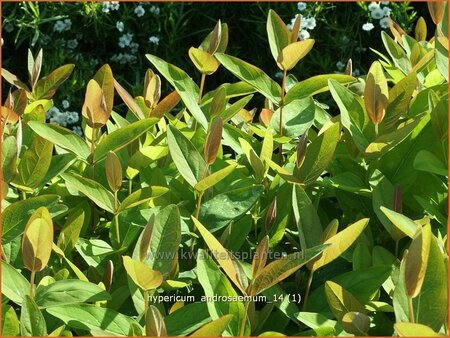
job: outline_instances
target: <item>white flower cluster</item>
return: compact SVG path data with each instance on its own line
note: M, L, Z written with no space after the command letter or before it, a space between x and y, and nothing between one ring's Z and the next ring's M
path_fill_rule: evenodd
M310 17L303 16L302 14L297 14L291 21L291 23L287 25L288 29L292 29L294 23L298 15L299 17L300 15L301 23L301 29L299 32L299 36L300 40L305 40L309 38L310 38L310 32L308 31L311 31L316 27L317 23L315 17L310 16ZM307 7L307 3L303 2L298 2L297 7L299 11L304 11Z
M116 54L111 57L111 60L120 64L134 63L137 59L138 58L134 55L127 53L118 53L120 54Z
M65 127L68 125L77 123L79 120L79 115L77 112L73 111L72 112L68 111L62 111L58 108L56 107L52 107L52 108L48 110L46 114L46 118L50 123L54 123L62 126ZM62 103L63 107L67 107L66 109L68 108L70 104L66 99Z
M121 21L117 21L116 23L116 27L119 32L123 32L124 28L124 23Z
M379 20L379 24L381 28L385 29L389 27L388 22L388 18L392 10L389 6L389 1L385 1L381 2L371 2L368 6L370 13L370 17L375 20ZM374 27L373 23L369 22L362 25L362 29L365 31L371 31Z
M160 8L158 6L152 5L149 10L151 14L152 13L154 15L158 16L160 13Z
M105 13L109 13L109 12L114 10L118 10L120 5L119 2L120 1L106 1L102 3L102 11Z
M67 31L71 29L72 22L70 19L66 19L64 20L57 20L55 24L54 25L53 30L60 33L64 31Z
M140 5L139 5L134 9L134 13L138 16L136 17L142 17L145 13L145 9Z

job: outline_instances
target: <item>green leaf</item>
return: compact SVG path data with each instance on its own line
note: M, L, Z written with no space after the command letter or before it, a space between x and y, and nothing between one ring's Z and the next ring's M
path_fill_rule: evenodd
M448 176L448 170L443 162L435 155L431 152L427 150L420 150L417 154L414 160L414 169L428 172L443 176Z
M58 246L65 252L63 253L69 254L73 249L79 238L83 225L87 225L90 220L90 214L91 210L87 202L85 202L78 205L69 212L68 216L60 235L58 239Z
M387 106L388 102L388 86L386 78L384 74L382 66L378 60L372 63L367 76L366 79L364 94L364 100L365 106L367 113L373 124L379 124L383 120Z
M210 321L210 317L208 313L208 310L206 302L199 303L192 303L184 306L176 311L165 317L165 321L167 329L168 336L186 336Z
M158 122L158 119L154 118L150 118L131 123L131 124L116 130L104 137L96 147L94 155L94 161L97 162L101 160L111 151L115 152L121 149L137 139L146 132Z
M284 48L289 45L290 41L290 33L286 25L276 12L273 10L269 10L266 27L267 29L268 38L271 52L275 60L278 61L279 55Z
M197 228L204 240L214 256L218 263L226 273L228 277L242 292L244 295L246 287L241 283L239 273L239 262L233 257L231 253L226 250L218 240L198 221L195 217L191 216L196 228Z
M411 69L411 64L405 52L386 32L382 31L381 36L385 47L388 53L391 57L393 61L395 66L399 68L405 75L409 73Z
M280 69L288 71L295 67L298 62L305 56L307 55L312 48L315 42L315 39L305 39L307 40L298 41L291 43L282 49L278 56L277 60L277 64Z
M111 213L114 213L115 208L114 197L112 193L110 192L99 183L90 179L84 177L77 174L72 174L64 173L60 175L66 182L69 189L77 190L84 194L98 206L101 208L106 210Z
M236 163L233 163L228 166L213 173L204 178L193 187L198 191L203 192L212 187L221 181L226 177L232 173L235 169L237 165Z
M314 261L311 265L311 271L315 271L320 268L337 258L349 248L359 236L368 224L369 220L370 219L366 218L358 221L350 225L346 228L330 238L323 243L329 245L324 251L318 260Z
M281 87L259 68L235 57L217 52L215 55L222 65L237 77L246 82L271 101L276 104L279 103L281 96Z
M369 249L366 243L361 242L356 245L356 246L353 252L352 259L353 267L353 271L359 270L361 269L370 267L372 264L372 257Z
M118 213L137 206L141 204L146 203L154 199L167 193L169 189L165 187L155 186L149 186L135 191L124 199L118 209Z
M413 238L419 228L417 224L407 217L401 214L389 209L385 207L380 207L380 209L384 214L392 223L400 233L402 237L407 236ZM399 238L398 236L395 238Z
M435 332L430 328L425 325L414 323L400 322L394 324L394 328L397 333L399 337L418 337L441 336L437 333Z
M341 114L340 117L341 122L344 128L348 130L359 150L364 151L369 144L369 142L364 134L364 129L368 123L368 118L366 112L365 114L363 103L360 97L355 96L348 88L346 88L334 80L329 80L328 84L332 95L339 108Z
M329 84L328 80L332 80L344 85L357 81L354 77L348 75L340 74L327 74L325 75L320 75L314 76L300 82L296 83L293 87L289 89L285 96L284 100L284 104L287 105L293 101L311 97L317 94L325 92L329 90Z
M98 307L93 305L83 304L73 304L75 305L57 306L46 309L46 312L64 322L69 328L84 330L100 330L103 334L99 335L106 336L104 335L115 336L119 335L123 336L127 336L131 325L134 321L130 318L114 310L108 308Z
M57 125L53 124L48 124L36 121L29 121L28 126L41 137L64 149L69 151L81 158L81 159L86 160L90 154L90 150L89 147L83 139L79 136L73 132L67 129Z
M200 210L199 217L207 226L210 232L214 232L224 227L233 220L237 220L249 210L254 205L261 195L264 190L263 185L256 185L232 190L217 195L209 200L202 203Z
M275 260L264 267L252 282L250 294L256 295L285 279L295 272L309 261L313 259L322 253L326 249L326 245L320 245L312 248L290 254L282 258Z
M253 97L253 95L248 95L243 98L239 100L238 100L232 104L221 113L220 116L222 119L224 123L225 123L233 118L237 113L244 108Z
M71 64L67 64L56 69L46 76L37 81L37 82L33 89L33 96L35 100L44 99L51 99L60 85L69 78L75 66L76 65Z
M125 269L127 273L138 286L145 291L151 290L155 289L159 287L163 281L163 278L161 273L152 269L147 265L139 261L135 260L128 256L123 256L123 264Z
M26 295L22 304L21 310L20 323L20 330L21 336L47 336L47 329L45 320L43 315L34 301L30 296Z
M351 312L357 312L366 313L365 309L353 295L338 284L328 280L325 284L325 292L327 299L329 305L333 313L338 320L341 321L346 313Z
M316 180L323 172L325 170L332 159L340 136L340 123L338 122L328 127L326 130L322 130L322 132L308 147L306 151L306 155L303 163L300 169L299 178L304 184L309 184L316 181Z
M356 335L366 336L368 331L370 327L370 318L365 314L361 312L353 311L345 314L342 319L342 324L346 332Z
M35 301L39 308L47 308L55 306L60 306L79 303L93 302L107 300L111 298L109 294L100 287L92 283L75 279L69 279L65 280L60 280L46 286L39 286L36 290Z
M17 173L17 142L15 136L8 136L3 139L2 148L2 180L7 183L13 180Z
M37 187L45 177L49 169L52 158L53 144L43 138L36 136L33 140L30 147L25 152L22 156L18 168L19 174L16 181L20 185L32 189Z
M220 64L213 55L209 53L198 48L191 47L188 53L191 60L194 64L197 69L203 74L210 75L214 73L218 68Z
M7 304L2 304L2 326L0 334L4 337L11 336L18 336L20 333L20 325L19 320L15 311L13 307Z
M146 336L151 337L167 337L167 332L164 321L163 317L158 309L155 305L150 305L145 314L145 326Z
M2 218L2 244L4 245L10 242L17 237L22 234L29 219L32 213L40 207L45 207L53 213L60 197L57 195L42 195L40 196L34 197L24 200L15 202L11 204L3 211Z
M200 181L202 180L207 173L207 166L205 161L190 140L185 137L180 130L168 125L167 132L167 140L171 156L178 170L185 180L193 187Z
M420 294L413 300L414 312L418 323L424 324L430 327L435 331L439 331L446 321L448 304L447 300L448 298L448 280L446 266L446 259L442 253L436 238L432 235L428 259L428 263Z
M168 63L161 59L151 54L146 54L147 58L154 66L178 92L183 102L194 117L203 127L206 131L208 128L208 122L203 112L198 104L199 94L199 90L196 84L192 80L184 71L177 67Z
M204 291L206 297L222 296L227 297L234 297L238 295L225 275L221 272L219 268L203 249L199 249L197 257L197 269L198 279ZM244 306L242 302L235 301L233 302L229 302L218 300L216 301L210 301L206 302L212 319L217 319L226 314L232 314L233 316L227 330L232 336L237 336L240 334L240 330L242 323L242 318L244 314Z
M206 324L192 334L191 333L191 337L201 337L210 336L217 337L221 336L223 332L232 319L233 315L229 314L221 317L211 322Z
M177 206L172 204L165 207L155 214L155 221L152 227L150 236L148 240L148 246L145 251L145 257L143 262L153 269L162 273L164 277L168 277L177 261L177 254L181 239L181 225L180 212ZM145 230L143 231L137 242L133 255L133 259L139 259L139 250Z
M282 120L283 124L282 126L283 136L287 136L293 138L303 134L311 127L314 121L315 111L315 104L311 97L299 100L294 100L283 106L282 113ZM280 108L278 108L273 115L270 122L271 127L276 133L280 134L279 126L280 116Z
M9 299L16 304L21 305L25 296L29 293L30 285L23 275L18 272L15 268L3 261L1 262L2 280L1 291L3 295Z

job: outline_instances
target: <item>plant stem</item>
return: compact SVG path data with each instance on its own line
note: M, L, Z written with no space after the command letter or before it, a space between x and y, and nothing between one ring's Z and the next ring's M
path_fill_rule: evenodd
M128 194L131 195L132 191L132 179L129 180L128 190Z
M22 200L26 200L27 196L26 198L26 192L25 191L21 191Z
M35 275L35 271L31 271L30 284L30 291L29 291L31 299L32 298L34 298L34 285Z
M148 290L144 290L144 314L146 315L148 310L149 304L149 295Z
M395 257L398 258L398 252L399 244L399 240L396 240L395 243Z
M91 169L91 178L94 179L94 161L95 141L95 128L92 128L91 139L90 153L91 153L90 163ZM90 220L90 224L92 229L95 230L95 226L94 222L95 218L94 212L95 208L93 201L91 199L90 204L91 213Z
M379 126L377 122L374 126L375 128L375 137L378 137L379 130Z
M303 306L302 308L304 312L306 310L309 294L314 272L311 270L308 277L307 283L304 300L303 302Z
M201 105L202 98L205 82L206 78L206 74L202 74L201 79L199 91L198 105ZM195 120L194 123L194 130L196 130L197 126L197 120Z
M194 215L194 216L198 221L199 216L200 208L203 195L203 192L199 192L196 203L196 207ZM195 238L192 238L191 241L190 248L189 265L192 266L193 259L193 255L195 243ZM193 224L193 233L197 232L196 231L196 227L194 222Z
M247 320L248 315L248 311L250 303L250 301L248 301L247 303L246 301L245 307L244 314L242 319L240 331L240 335L238 336L244 336L245 332L245 328Z
M118 192L116 189L114 192L114 197L115 211L114 218L116 234L116 238L118 245L119 248L120 246L120 234L118 218Z
M411 323L415 323L414 315L414 311L413 306L412 297L408 297L408 301L409 315L409 320Z
M283 75L281 89L280 109L279 129L280 136L283 136L283 131L282 129L283 125L282 112L284 104L285 88L285 84L286 80L287 72L288 71L284 70ZM279 165L281 166L283 163L282 144L280 140L279 149Z

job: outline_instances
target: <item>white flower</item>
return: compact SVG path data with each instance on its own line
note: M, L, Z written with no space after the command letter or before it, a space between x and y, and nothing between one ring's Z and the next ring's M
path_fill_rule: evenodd
M336 63L336 67L337 67L339 71L342 71L346 65L346 64L341 61L339 61Z
M306 30L302 29L299 33L299 36L300 40L305 40L309 38L310 38L310 33Z
M132 41L133 37L133 34L129 33L127 33L123 35L119 38L119 42L118 45L122 48L126 48L124 47L129 46Z
M130 45L131 53L137 53L139 45L138 43L132 42Z
M368 9L371 11L376 10L374 9L379 9L380 7L378 3L376 2L372 2L368 5Z
M379 23L381 27L381 28L385 29L389 27L388 18L386 17L381 19L380 19Z
M354 69L356 70L353 70L352 75L357 77L358 76L360 75L360 71L358 69Z
M5 31L9 33L11 33L14 29L14 25L11 23L9 23L5 25Z
M70 19L65 19L64 21L60 20L56 21L53 28L54 31L61 33L61 32L70 30L71 26L72 23Z
M302 11L306 9L307 5L305 2L298 2L297 7L299 11Z
M81 127L79 126L73 126L72 128L73 132L79 135L79 136L83 136L83 131Z
M63 99L62 104L63 109L68 109L70 105L70 104L68 100L64 100Z
M371 10L371 14L372 18L377 19L381 19L384 15L384 13L382 9L381 8L377 8L379 9L376 9L372 11Z
M142 17L145 13L145 12L144 8L140 5L136 7L134 11L134 12L137 16L138 17Z
M373 29L374 27L374 25L373 24L368 22L369 23L366 23L362 25L362 29L365 31L369 31Z
M137 59L137 57L131 54L125 53L118 53L120 54L113 55L111 58L111 60L120 64L132 63L136 61Z
M49 120L50 123L58 124L65 127L66 125L67 127L67 123L65 114L61 112L58 108L54 107L52 107L46 114L46 116Z
M313 30L316 26L316 19L313 17L309 17L303 20L302 21L302 27L305 29L309 30Z
M283 77L283 73L281 71L277 71L279 72L276 72L274 76L276 77L274 78L281 79Z
M73 124L79 121L79 114L76 112L67 112L66 120L68 124Z
M108 13L112 10L118 10L120 5L118 1L107 1L102 3L102 10L104 13Z
M117 21L116 23L116 27L119 32L123 32L124 28L124 23L121 21Z
M155 36L151 36L150 38L149 36L149 42L156 45L159 45L159 41L160 41L159 37Z
M156 16L160 14L160 8L157 6L153 6L155 5L151 6L149 10L152 14L156 15Z
M78 45L78 41L75 39L71 39L73 40L68 40L67 43L67 48L71 49L75 49Z
M381 1L381 4L384 5L388 5L391 3L388 1Z
M49 109L46 113L46 119L50 119L54 114L59 113L59 109L57 107L53 107Z
M390 7L385 7L381 10L383 11L383 15L385 16L389 16L392 11Z
M286 25L288 29L288 30L292 30L292 28L298 16L300 16L300 19L303 20L303 16L301 14L297 14L294 18L291 19L291 23Z

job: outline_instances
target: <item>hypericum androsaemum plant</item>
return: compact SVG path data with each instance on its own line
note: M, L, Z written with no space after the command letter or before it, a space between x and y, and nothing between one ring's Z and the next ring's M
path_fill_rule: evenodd
M71 66L38 80L42 54L29 60L31 90L7 71L2 73L14 87L2 108L2 335L160 336L353 335L423 335L446 334L447 292L446 265L448 261L446 242L448 155L448 34L446 5L435 3L429 5L436 28L434 38L426 42L427 25L419 19L413 39L391 20L391 35L381 33L388 55L377 51L378 57L365 77L353 78L350 60L345 74L327 74L299 80L287 73L313 48L313 40L298 41L299 18L289 31L279 16L270 10L267 21L268 49L284 74L281 86L260 69L225 52L230 31L220 21L199 47L190 49L189 56L202 76L199 87L184 70L153 55L146 55L155 69L146 71L142 93L135 97L117 82L109 65L100 67L88 84L82 109L84 138L62 127L45 122L45 112L52 107L54 92L71 73ZM209 90L206 76L213 76L220 65L241 80ZM330 93L338 109L324 105L316 95ZM128 110L120 115L114 104L116 92ZM248 107L257 94L267 99L263 107ZM173 87L173 91L161 93L164 79Z

